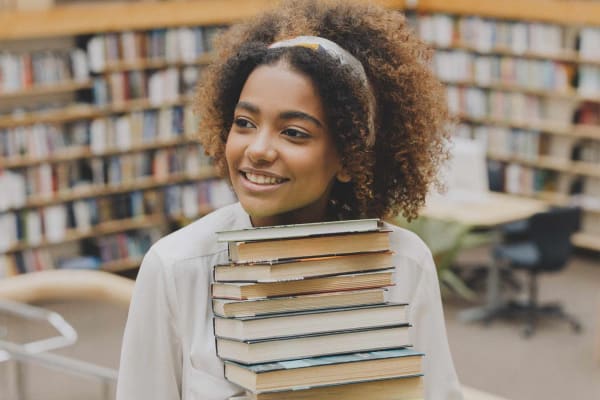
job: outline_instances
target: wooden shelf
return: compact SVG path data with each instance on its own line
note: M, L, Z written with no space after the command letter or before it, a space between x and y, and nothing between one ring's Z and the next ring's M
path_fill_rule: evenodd
M137 178L132 182L119 185L100 187L96 185L91 185L87 187L60 193L48 197L40 196L30 196L26 204L22 207L13 208L6 211L15 211L30 208L36 208L93 197L107 196L141 190L146 190L181 183L209 179L218 177L215 169L211 167L205 167L195 174L185 173L178 173L172 174L166 179L159 179L152 177Z
M538 131L560 135L571 135L575 128L569 124L567 126L554 123L535 122L515 121L497 119L488 117L482 118L475 118L464 115L457 115L456 117L465 122L487 125L502 126L502 127Z
M19 126L32 125L38 123L60 123L78 120L96 118L105 114L97 107L87 104L78 104L64 108L39 111L14 115L6 115L0 116L0 128L13 128Z
M435 12L464 15L478 15L484 17L504 19L539 21L561 24L569 24L578 25L583 24L600 25L600 3L592 1L578 0L506 0L501 2L473 0L419 0L417 8L419 12Z
M573 126L572 134L578 137L592 139L600 140L600 126L590 125L585 125L582 124Z
M188 62L184 61L172 61L149 59L140 59L132 61L113 62L107 64L101 73L109 73L133 70L160 69L171 67L179 67L205 65L208 64L215 56L211 54L205 54L193 61Z
M142 30L163 27L210 25L223 25L249 18L268 8L274 7L278 0L197 0L194 1L144 2L107 2L58 6L45 11L27 11L0 13L0 40L28 39L32 38L75 35L99 32L107 32L127 30ZM404 0L379 0L376 2L389 8L400 9L404 8Z
M57 154L52 155L45 157L29 158L23 157L19 157L4 159L0 158L0 170L4 168L20 168L37 165L43 163L58 163L87 158L97 158L132 153L143 152L143 151L181 146L195 143L198 141L186 134L179 137L168 140L158 140L153 142L138 144L134 145L127 149L108 149L101 153L93 153L87 146L78 148L69 148L66 150L62 150Z
M596 177L600 177L600 164L596 163L581 161L573 161L571 169L574 173L587 176Z
M79 90L90 89L92 85L91 81L86 81L81 82L73 81L66 81L53 84L36 85L29 88L16 91L0 92L0 101L10 100L38 96L55 95L57 94L74 92Z
M587 60L581 60L576 51L564 51L558 54L548 53L539 53L530 51L521 53L516 53L511 49L503 47L494 47L490 49L481 49L462 43L457 43L450 46L442 46L431 44L438 50L451 51L460 50L481 55L496 55L517 58L522 58L542 60L550 59L551 60L572 63L577 63L596 64L595 61ZM600 66L600 61L597 62Z
M600 101L600 93L597 100L596 97L585 96L581 96L576 93L575 90L563 91L530 88L521 86L497 83L489 84L484 84L473 81L452 81L442 80L443 83L449 86L463 86L474 87L482 89L512 92L518 92L543 97L557 98L566 99L574 101L583 101L587 100L591 101Z
M431 44L438 50L451 51L460 50L480 55L495 55L516 58L520 58L542 60L550 60L567 63L587 65L591 65L600 67L600 60L595 60L579 57L578 53L574 50L571 51L565 50L559 53L540 53L529 51L521 53L516 53L511 49L503 47L496 47L489 49L481 49L465 44L458 43L450 46L440 46L435 44Z
M530 158L522 156L493 153L488 153L487 156L489 159L506 162L512 162L533 167L558 171L568 173L593 177L600 177L600 164L591 162L564 160L548 156L538 156L534 158Z
M572 237L572 243L577 247L595 251L600 251L600 235L591 233L583 232L576 232Z
M516 155L493 153L488 153L488 158L499 161L508 162L512 162L533 167L554 170L562 172L574 172L572 167L573 163L569 160L564 160L553 157L547 156L528 157Z
M162 109L186 104L192 101L193 96L189 95L182 95L177 99L157 104L153 104L149 99L137 99L119 103L113 103L104 107L87 104L80 104L63 108L27 113L20 115L10 115L0 116L0 128L13 128L19 126L33 125L39 123L61 123L78 120L97 118L119 113L127 113L152 109Z
M163 214L156 214L145 216L135 217L127 219L113 220L98 225L86 232L81 232L76 229L68 229L64 238L58 241L52 241L44 240L38 244L21 243L8 249L5 253L11 253L31 249L43 248L80 240L88 238L116 233L137 229L147 228L155 226L165 222L166 220Z

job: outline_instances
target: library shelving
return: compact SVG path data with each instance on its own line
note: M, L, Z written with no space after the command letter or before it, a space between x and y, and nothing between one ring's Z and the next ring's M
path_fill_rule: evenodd
M276 3L276 0L204 0L194 1L103 3L58 6L46 11L0 12L0 77L0 180L15 190L0 200L0 229L10 233L0 244L0 276L12 269L24 272L62 263L63 250L69 255L100 254L100 268L114 271L137 266L147 246L174 223L185 223L232 198L194 140L196 122L191 112L194 88L200 71L211 59L211 37L222 27L247 18ZM600 250L600 189L600 154L585 149L600 138L600 124L596 107L600 102L600 57L592 44L600 26L600 4L586 1L526 0L502 2L463 0L449 2L438 0L381 0L377 3L414 15L417 32L436 49L436 71L448 86L450 106L461 121L457 131L501 146L490 150L489 160L507 166L507 174L531 185L525 191L516 184L507 185L513 193L543 198L558 205L579 200L586 210L582 232L574 240L580 246ZM125 211L106 211L106 199L128 203ZM62 228L46 236L45 226L59 218ZM525 45L506 40L502 33L526 38Z
M495 169L503 171L501 182L495 182L497 188L514 194L540 198L557 205L580 204L584 211L581 231L574 235L573 242L579 247L600 251L600 46L600 2L532 0L500 2L463 0L448 2L438 0L419 1L411 20L420 36L435 49L433 70L447 86L449 107L459 122L456 134L482 141L488 152L488 160Z
M161 3L117 3L59 6L49 10L0 13L0 180L4 192L0 204L0 227L5 234L0 241L0 276L54 267L91 267L114 271L136 267L150 244L176 226L186 223L235 198L226 184L217 179L216 172L195 138L197 123L192 111L193 91L202 68L211 60L211 38L223 26L257 12L272 3L267 1L233 2L237 7L231 8L216 0Z

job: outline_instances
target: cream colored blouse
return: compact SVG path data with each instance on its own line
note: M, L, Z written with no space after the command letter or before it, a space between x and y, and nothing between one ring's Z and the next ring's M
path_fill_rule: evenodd
M222 362L216 357L213 331L210 287L213 265L227 261L227 244L217 242L215 232L225 230L251 227L249 216L238 203L220 209L161 239L146 253L136 282L124 336L117 389L117 400L223 400L244 390L224 379ZM414 348L425 353L424 363L426 400L461 400L462 396L448 346L436 271L430 251L418 237L409 231L389 225L396 269L396 285L390 289L390 301L409 303L409 321L414 325L409 331Z

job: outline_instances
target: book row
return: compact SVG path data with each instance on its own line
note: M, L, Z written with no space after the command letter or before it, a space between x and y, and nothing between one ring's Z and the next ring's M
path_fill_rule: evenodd
M494 179L500 190L514 194L532 196L542 192L549 192L565 194L569 194L571 190L571 180L567 176L559 174L557 172L544 169L535 168L515 163L496 163L494 173L497 177Z
M182 217L189 220L190 219L196 218L207 210L217 209L223 206L236 202L237 198L228 183L224 180L212 179L214 180L205 180L189 184L177 185L170 185L164 189L164 210L165 214L173 217Z
M198 66L188 66L183 69L173 67L155 70L114 72L105 77L97 77L93 79L93 95L94 103L99 106L105 106L111 104L120 104L130 100L148 99L149 103L157 106L165 103L178 101L182 95L192 95L196 86L200 70Z
M455 115L466 116L472 118L491 118L503 121L509 121L517 123L551 123L558 126L565 127L571 125L576 107L574 103L565 99L538 96L519 92L511 92L499 90L491 90L474 87L464 87L447 85L447 98L450 111Z
M472 48L480 52L493 52L499 50L509 51L515 54L535 54L560 57L564 55L578 52L580 57L587 60L600 60L600 55L597 45L600 33L600 29L593 27L584 27L578 28L549 23L497 20L475 16L453 16L445 14L432 14L428 15L420 15L416 22L419 35L426 41L440 47L465 46Z
M136 230L127 232L86 239L81 246L80 254L75 255L67 253L61 254L47 248L27 249L23 251L10 254L0 254L0 279L6 277L24 273L53 269L99 269L108 263L126 260L140 260L154 242L162 236L161 230L155 228Z
M163 213L175 217L196 218L210 210L235 202L235 197L227 184L221 180L211 180L179 185L172 185L159 190L136 191L110 196L97 197L17 212L0 213L0 226L3 233L0 243L0 252L5 251L20 243L32 246L40 245L42 242L57 243L64 241L70 231L82 234L92 232L96 226L112 221L138 219L142 220L146 217Z
M247 398L256 399L294 398L347 399L422 398L422 353L408 348L410 341L408 334L408 305L386 301L386 287L393 285L393 263L388 231L381 228L377 220L359 220L248 229L217 233L219 240L227 242L230 262L214 265L214 282L211 286L214 314L214 329L217 356L223 360L225 378L247 390Z
M574 147L575 139L571 137L567 136L552 135L544 134L538 131L485 125L470 125L462 124L457 127L456 135L467 138L473 138L482 143L488 154L503 156L517 156L523 158L528 158L534 160L541 156L548 156L555 160L570 161L573 156L572 151Z
M93 189L97 191L106 188L135 183L144 178L159 181L166 181L173 175L186 173L193 175L210 166L210 161L204 153L203 148L197 144L189 144L171 148L162 149L105 157L97 157L51 164L45 163L20 169L19 171L4 171L0 176L0 185L7 190L7 194L0 199L0 211L17 208L26 207L28 197L36 197L40 199L50 199L58 195L64 195Z
M70 50L52 50L36 51L28 53L0 52L0 94L26 90L38 86L43 86L63 83L68 81L87 82L90 77L86 52L80 49Z
M91 245L88 245L83 254L86 257L91 257L99 261L99 263L106 263L129 259L141 259L151 246L155 242L164 234L160 230L156 228L149 229L139 230L94 238ZM59 267L69 267L69 265L58 263Z
M434 61L434 69L438 77L445 82L472 82L477 85L483 86L497 84L516 86L522 88L560 92L568 92L573 86L571 82L576 71L573 66L558 61L527 59L505 56L496 56L478 55L459 50L453 51L440 50L435 52ZM597 94L594 78L596 73L600 74L600 69L592 66L581 66L579 72L590 70L591 77L586 79L580 78L578 89L580 93ZM586 84L593 85L587 89L581 86Z
M170 29L156 29L148 31L129 31L96 35L90 38L86 45L91 70L95 73L101 73L108 67L117 63L133 63L142 59L161 60L172 62L192 63L204 54L212 51L212 41L214 37L222 28L217 26L207 26L205 27L185 27Z
M0 156L9 161L57 156L71 154L78 150L84 151L89 150L96 155L101 155L111 151L127 151L137 146L171 140L193 135L197 128L197 121L190 106L177 106L166 108L145 110L102 118L58 124L41 123L32 125L0 129Z

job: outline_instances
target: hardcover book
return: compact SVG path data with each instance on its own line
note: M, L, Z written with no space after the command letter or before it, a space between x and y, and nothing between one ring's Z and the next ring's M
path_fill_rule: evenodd
M295 389L283 391L261 392L247 392L247 400L312 400L316 399L323 400L337 400L341 399L348 400L420 400L424 399L423 377L419 376L405 377L366 381L347 384L323 386L314 387L314 388Z
M310 294L384 287L394 285L393 276L394 268L384 270L362 273L312 278L294 281L255 283L241 283L237 282L223 283L213 283L211 286L213 298L235 299L240 300L265 298L306 294Z
M386 300L387 289L383 288L361 290L336 292L307 295L291 296L267 299L243 300L213 299L213 311L215 315L223 317L242 317L308 310L332 308L344 307L384 303Z
M333 235L313 236L272 240L236 242L228 242L229 256L230 260L237 263L244 262L253 262L269 260L278 260L296 258L347 254L390 250L389 231L374 231L372 232L348 233Z
M307 334L386 326L403 324L407 324L407 304L387 303L384 304L332 309L307 311L291 313L275 314L265 316L236 318L237 319L214 317L214 332L217 337L239 340L249 340L270 338L274 336L295 336Z
M232 382L237 384L252 392L257 392L281 390L290 390L302 387L312 387L343 383L347 383L364 380L380 379L421 374L423 354L407 348L398 348L386 350L329 356L316 357L262 364L245 365L229 361L225 361L225 377Z
M387 251L350 254L345 255L304 258L258 262L221 264L214 267L214 280L221 282L235 281L264 282L301 279L316 276L323 276L347 273L352 273L393 267L392 252Z
M379 229L381 222L377 219L361 219L359 220L353 220L331 221L326 222L286 225L280 225L264 227L257 227L238 230L225 231L217 232L217 241L223 241L234 242L264 240L288 238L341 233L375 231Z
M408 324L371 328L304 335L241 341L216 337L217 356L225 360L230 360L245 364L253 364L329 355L379 350L411 346L408 334Z

